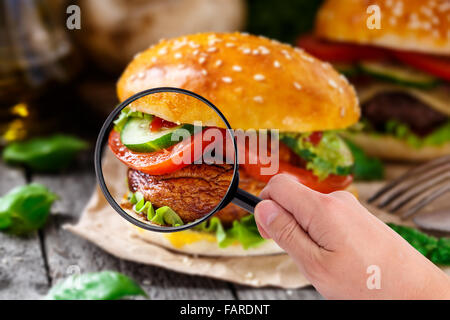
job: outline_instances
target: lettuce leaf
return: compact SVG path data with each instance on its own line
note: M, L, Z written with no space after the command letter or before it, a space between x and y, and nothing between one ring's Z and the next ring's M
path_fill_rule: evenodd
M227 229L224 228L219 218L213 217L207 221L202 223L199 225L194 227L194 229L199 231L212 233L216 234L217 242L220 248L225 248L236 242L240 243L245 250L259 245L265 241L259 233L253 215L248 215L239 220L240 221L235 220L231 228Z
M117 118L113 123L114 123L114 130L118 132L121 132L130 117L139 118L145 118L151 120L153 116L148 114L143 113L138 111L134 111L129 108L130 107L125 107L121 112Z
M408 125L394 120L392 120L386 123L386 133L390 134L404 141L414 148L420 148L426 146L438 146L450 142L450 121L449 121L432 132L424 137L421 137L417 135L410 129Z
M350 150L342 138L340 138L335 132L329 131L325 131L319 143L315 144L312 143L307 139L312 133L280 133L280 140L290 148L298 155L308 162L306 168L310 170L321 180L326 179L330 174L345 175L351 174L353 169L353 157Z

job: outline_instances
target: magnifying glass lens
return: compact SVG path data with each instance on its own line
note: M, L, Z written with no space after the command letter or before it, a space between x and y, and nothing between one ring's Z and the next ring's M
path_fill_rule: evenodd
M228 203L227 195L237 181L236 147L232 133L225 119L214 107L198 97L178 92L156 92L139 97L125 105L109 127L106 156L103 162L102 171L106 187L112 199L121 210L117 211L131 222L149 230L160 231L174 231L186 228L204 221Z

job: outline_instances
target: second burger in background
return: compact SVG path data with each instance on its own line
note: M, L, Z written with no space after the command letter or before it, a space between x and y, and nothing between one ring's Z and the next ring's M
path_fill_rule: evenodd
M257 196L270 178L277 173L285 173L314 190L325 193L347 189L352 182L352 155L345 143L334 130L345 129L358 121L360 112L354 89L329 65L298 49L266 38L237 33L204 33L163 41L138 55L129 65L118 82L118 94L121 101L143 90L156 87L178 87L192 91L208 99L220 109L234 129L280 130L279 170L270 176L262 174L260 161L252 164L245 162L240 165L240 187ZM182 167L171 164L170 157L177 149L176 145L152 144L152 148L136 148L125 140L128 135L123 133L129 123L139 121L148 122L143 128L152 133L144 136L160 136L159 131L167 132L179 126L191 126L197 119L206 124L213 123L209 114L200 112L194 104L177 105L168 100L158 100L157 95L138 100L133 103L134 110L128 110L123 113L110 137L110 148L116 156L129 167L128 184L131 195L129 208L139 200L143 208L146 202L156 210L164 206L176 219L169 220L176 224L188 223L198 218L198 212L177 211L177 204L183 196L175 192L180 189L186 194L195 194L195 179L205 179L195 173L199 171L215 171L207 164L192 164ZM219 212L207 223L193 230L169 234L149 232L136 233L139 237L172 249L194 254L213 255L244 255L276 253L282 251L273 242L262 239L257 230L253 216L231 203ZM240 150L246 149L247 154L253 152L250 146L240 146ZM159 183L162 179L167 189L163 194ZM200 208L199 203L193 203L192 210ZM202 202L201 198L192 197L193 201ZM147 220L147 215L143 214L140 219ZM183 188L177 187L184 183Z
M368 154L386 159L419 161L426 160L450 153L450 2L446 0L395 0L326 0L318 13L314 34L300 37L298 45L319 58L331 62L342 72L347 75L357 90L362 110L362 122L352 130L345 133L346 137L365 150ZM368 28L368 20L371 16L367 11L370 5L377 5L380 10L380 28Z

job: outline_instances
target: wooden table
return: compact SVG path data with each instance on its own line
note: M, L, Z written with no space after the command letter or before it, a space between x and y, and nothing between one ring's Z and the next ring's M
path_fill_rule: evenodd
M190 276L156 267L122 260L110 255L89 242L63 230L61 226L66 223L75 223L92 192L95 185L95 180L92 157L92 150L81 155L77 161L70 169L58 175L28 174L19 169L13 168L0 164L0 194L2 195L14 187L29 182L43 183L61 197L52 207L52 214L46 227L26 238L20 238L0 233L0 299L38 299L45 295L49 288L61 279L77 272L86 272L108 270L119 271L131 277L141 284L151 299L318 299L322 297L311 287L298 290L288 290L269 288L257 289L197 276Z

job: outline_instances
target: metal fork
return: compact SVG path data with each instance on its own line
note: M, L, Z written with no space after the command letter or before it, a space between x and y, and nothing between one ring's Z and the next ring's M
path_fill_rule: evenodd
M393 180L368 199L369 204L378 201L377 208L385 208L388 212L393 213L397 212L408 204L413 203L413 205L406 210L401 215L402 220L408 218L433 201L449 192L450 192L450 155L441 157L410 170L398 178Z

